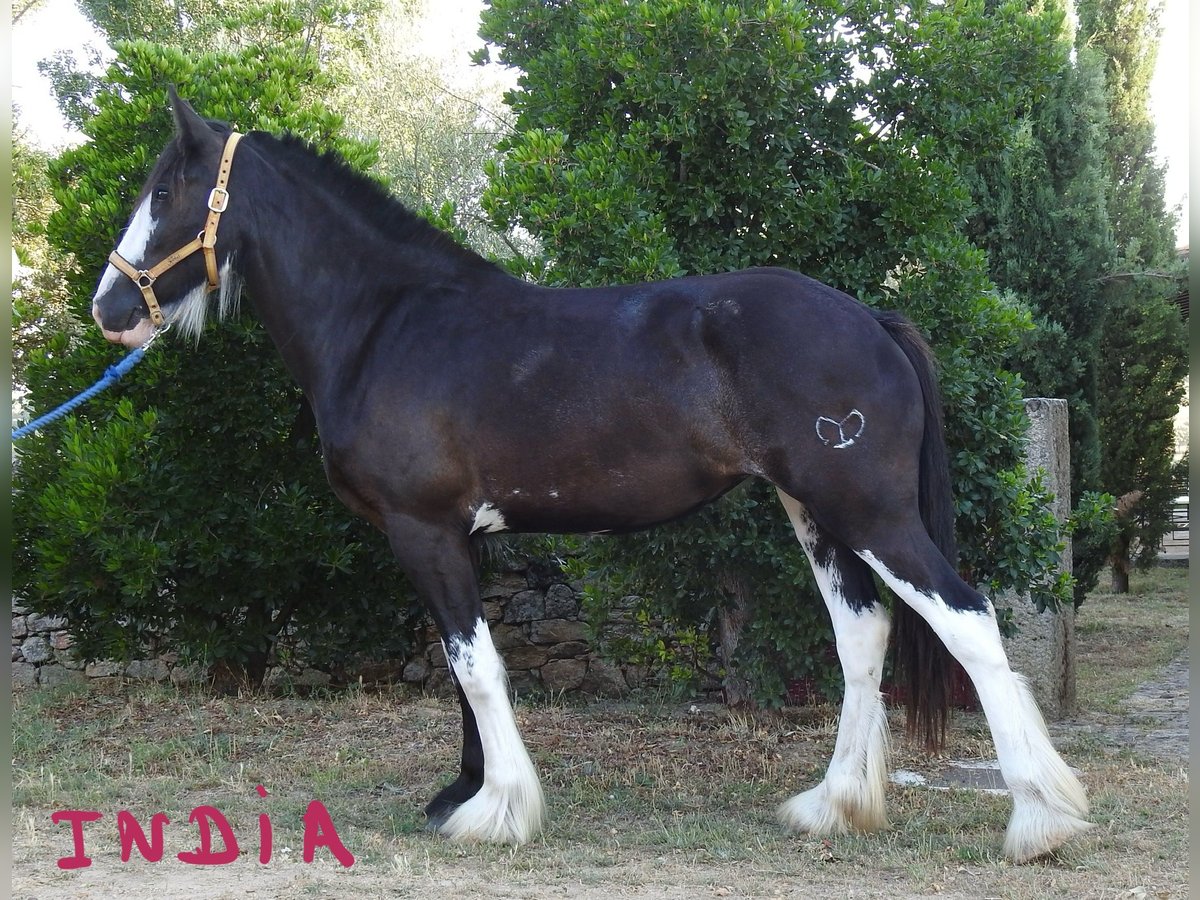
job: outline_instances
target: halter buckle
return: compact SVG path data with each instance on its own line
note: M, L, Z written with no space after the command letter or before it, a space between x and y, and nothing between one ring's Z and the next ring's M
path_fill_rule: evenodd
M215 213L223 213L227 207L229 198L229 194L226 189L219 187L214 187L210 192L207 203L208 209Z
M156 277L147 270L138 270L135 282L139 288L145 289L151 287L156 280Z

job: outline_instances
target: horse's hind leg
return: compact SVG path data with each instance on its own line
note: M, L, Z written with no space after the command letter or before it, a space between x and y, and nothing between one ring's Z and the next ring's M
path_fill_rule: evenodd
M463 713L463 747L461 771L456 780L438 794L426 809L431 828L450 838L520 844L529 840L540 830L544 808L542 788L518 730L509 697L504 665L494 646L485 619L467 538L451 528L437 530L398 515L387 520L390 544L439 627Z
M1019 863L1043 855L1092 825L1084 820L1089 808L1083 788L1049 741L1043 718L1023 677L1011 671L1003 648L991 602L964 583L929 539L918 521L856 551L870 564L894 592L924 618L971 677L991 730L1002 773L1015 801L1004 844L1005 853Z
M846 687L834 751L823 782L818 786L791 798L780 807L779 818L788 828L819 834L874 830L887 826L884 798L887 769L888 725L883 701L879 690L890 622L878 598L869 567L848 548L815 523L800 503L780 490L779 495L810 562L831 617Z

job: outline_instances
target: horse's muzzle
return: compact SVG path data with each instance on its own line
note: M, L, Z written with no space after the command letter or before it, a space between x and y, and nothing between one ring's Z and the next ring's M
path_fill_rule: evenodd
M157 329L148 318L140 318L133 327L118 331L111 330L104 325L98 303L93 303L92 310L93 318L107 340L131 348L139 347L147 341Z

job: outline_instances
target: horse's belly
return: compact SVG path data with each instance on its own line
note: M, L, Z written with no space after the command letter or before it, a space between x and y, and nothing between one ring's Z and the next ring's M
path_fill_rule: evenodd
M542 477L518 484L493 485L474 507L477 530L543 533L623 533L643 529L687 515L739 484L745 475L666 465L642 466L635 471L614 468L607 470L543 471Z

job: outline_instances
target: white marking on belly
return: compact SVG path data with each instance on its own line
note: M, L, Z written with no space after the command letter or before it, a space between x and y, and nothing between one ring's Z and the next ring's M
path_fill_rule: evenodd
M485 502L474 510L474 519L470 533L473 534L477 531L482 531L487 534L506 530L507 526L502 513L493 505Z

